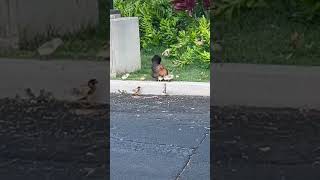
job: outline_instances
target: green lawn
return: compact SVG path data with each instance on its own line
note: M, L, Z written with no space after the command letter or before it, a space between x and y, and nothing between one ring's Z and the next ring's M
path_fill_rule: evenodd
M301 18L292 18L293 13L280 8L261 9L257 10L243 11L239 17L227 22L222 20L216 19L212 22L222 37L220 41L223 48L222 55L222 62L243 63L272 64L303 65L320 65L320 21L308 22ZM292 33L296 31L301 35L301 47L297 49L290 47L291 37ZM213 37L216 35L214 31L211 31Z
M210 69L208 69L201 67L194 66L192 65L181 68L174 65L172 59L161 56L162 58L162 64L164 64L169 71L169 74L173 74L175 76L173 80L176 81L185 81L204 82L208 82L210 79ZM161 52L153 51L149 52L143 51L141 53L141 63L142 65L141 70L138 71L130 74L127 80L152 80L151 73L151 58L156 54L161 55ZM122 75L120 75L115 79L121 79Z
M79 39L75 39L61 38L64 42L64 44L60 47L52 54L51 53L50 58L61 59L67 58L70 59L91 59L98 60L103 59L96 56L103 48L106 44L106 40L98 39L100 38L90 37L90 38L83 40ZM29 48L27 49L22 49L14 51L4 51L0 52L0 57L19 58L29 59L32 58L39 58L39 56L37 52L37 48Z

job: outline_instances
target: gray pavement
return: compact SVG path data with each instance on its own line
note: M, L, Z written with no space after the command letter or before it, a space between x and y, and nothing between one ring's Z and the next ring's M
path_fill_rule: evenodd
M195 179L204 180L209 180L210 171L209 166L210 155L209 150L209 134L210 116L209 97L177 96L140 96L137 98L127 95L120 95L112 94L110 103L111 113L111 133L110 155L111 163L111 179L114 180L159 180L168 180L172 179L191 180Z

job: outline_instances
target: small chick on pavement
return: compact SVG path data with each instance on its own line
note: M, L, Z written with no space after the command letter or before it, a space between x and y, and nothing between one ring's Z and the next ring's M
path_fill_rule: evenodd
M164 83L164 87L163 90L162 95L167 95L166 83Z
M141 94L141 87L139 86L135 89L133 89L133 93L132 96L140 96Z
M34 93L32 92L31 88L27 88L26 87L25 92L28 97L29 98L34 99L36 97Z
M84 96L78 100L81 101L88 101L86 102L90 101L90 98L95 94L97 86L96 88L96 84L98 84L98 81L95 79L90 79L87 84L87 87L83 87L82 92L84 92Z

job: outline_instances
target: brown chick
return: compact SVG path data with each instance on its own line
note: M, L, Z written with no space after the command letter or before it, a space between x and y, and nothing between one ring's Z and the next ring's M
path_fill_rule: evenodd
M85 100L88 101L88 98L94 94L96 90L96 84L98 84L98 81L96 79L93 79L89 80L87 84L88 88L87 92L86 92L85 96L79 99L81 101Z
M168 75L168 71L161 63L161 57L157 55L156 55L152 58L151 62L152 60L152 67L151 65L152 73L152 77L156 79L160 78L158 77L163 77Z
M139 86L135 89L133 89L133 94L131 95L135 96L139 96L141 93L141 87Z

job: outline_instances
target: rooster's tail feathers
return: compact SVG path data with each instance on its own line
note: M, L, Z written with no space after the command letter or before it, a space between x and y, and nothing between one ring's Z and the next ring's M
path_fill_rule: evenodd
M161 62L161 57L158 55L154 55L152 59L152 64L160 64Z

